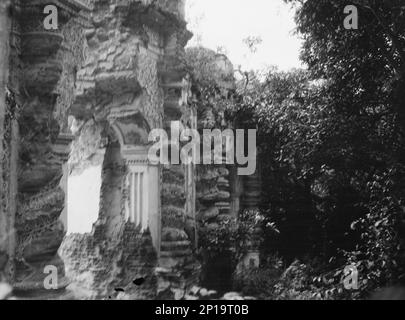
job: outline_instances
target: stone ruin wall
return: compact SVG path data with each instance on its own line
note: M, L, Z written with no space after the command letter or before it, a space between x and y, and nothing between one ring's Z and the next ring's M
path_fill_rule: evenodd
M59 288L62 293L68 282L64 276L64 265L57 253L66 231L61 220L65 205L66 174L71 142L78 137L71 135L69 115L84 122L93 121L104 128L105 134L100 141L112 135L107 125L116 118L128 117L136 113L142 114L151 129L163 127L173 120L181 120L185 107L180 101L184 91L184 72L177 61L189 37L183 21L183 1L159 1L150 7L151 1L78 1L74 0L34 1L17 0L12 3L13 15L8 20L12 26L9 55L10 77L5 81L10 89L6 108L1 108L1 141L4 158L1 163L2 209L1 214L2 236L16 227L16 233L6 239L8 247L0 250L2 272L7 269L17 294L24 296L47 296L48 292L43 292L44 266L55 265L59 272ZM95 261L99 257L103 265L115 266L111 276L103 275L97 262L88 262L90 272L94 271L96 295L111 293L110 288L124 285L115 279L130 282L137 277L149 278L152 284L156 285L155 268L161 264L160 271L165 279L161 285L164 290L170 287L172 280L178 277L179 260L182 268L189 253L187 237L182 226L169 218L162 219L161 262L157 261L157 253L148 236L142 236L131 225L120 222L112 232L110 222L103 214L103 203L99 219L90 238L80 241L69 239L72 245L68 252L85 249ZM172 208L177 208L176 215L184 215L184 167L169 167L162 169L162 212L168 215ZM59 29L54 31L47 31L42 28L44 6L51 3L57 5L59 12ZM105 169L103 188L108 189L109 174ZM18 183L17 203L13 204L13 190ZM112 188L123 188L115 176ZM106 284L107 293L96 290ZM18 107L21 112L15 116L11 112ZM121 170L125 174L125 162L121 161ZM112 256L112 247L121 248ZM19 131L16 125L18 115Z
M65 205L64 187L61 183L64 172L64 166L69 156L69 146L72 140L67 124L67 120L75 86L75 71L84 59L84 45L85 41L83 29L86 25L86 18L80 14L83 7L76 2L66 1L56 1L59 15L59 29L54 31L48 31L43 29L43 7L50 2L37 0L33 1L20 0L14 3L14 21L17 31L13 33L20 51L20 66L19 85L15 90L21 101L21 112L19 116L19 127L18 196L18 203L15 223L17 242L15 262L16 266L14 282L15 293L23 297L52 296L62 295L68 281L64 274L64 264L57 252L65 233L60 217ZM58 269L58 290L51 292L44 290L44 268L49 265Z
M185 46L190 36L184 24L184 0L97 0L13 0L13 14L7 20L13 29L9 36L8 65L10 71L7 80L8 92L0 92L7 104L0 109L0 149L3 155L0 182L1 193L0 234L9 234L0 247L0 270L14 286L16 294L22 297L72 298L64 289L70 284L78 288L81 298L120 298L125 299L182 298L192 285L198 283L201 266L195 259L196 238L196 210L200 217L209 217L213 221L238 211L240 190L235 192L232 169L225 166L214 166L202 171L194 166L167 165L160 168L160 205L159 234L152 237L150 232L142 233L132 224L124 221L125 183L129 162L123 156L122 139L114 128L138 116L144 119L149 130L156 128L169 129L171 121L181 121L185 127L201 129L207 110L197 111L188 102L192 90L182 60ZM92 163L101 149L105 157L100 160L103 165L99 216L90 234L74 234L66 237L66 202L67 180L70 173ZM59 30L45 31L42 26L44 4L54 3L59 8ZM59 276L58 290L50 292L43 289L44 269L48 265L57 266ZM193 117L201 113L201 120L196 124Z
M186 101L180 101L184 88L183 78L185 74L178 61L189 35L177 11L173 11L168 15L160 9L166 9L164 1L158 1L158 7L149 7L147 2L123 1L113 4L101 1L95 4L91 19L91 27L85 31L88 45L87 59L77 74L77 88L71 114L81 121L90 121L102 126L100 142L117 139L111 131L111 124L118 123L135 115L142 115L150 129L166 127L174 120L181 120L185 113ZM127 164L125 159L120 158L120 146L107 150L103 166L103 182L101 191L100 214L91 235L87 235L84 243L72 236L64 243L61 252L67 260L75 263L66 269L75 276L85 279L81 285L98 297L113 297L137 299L152 298L163 292L168 298L173 298L177 289L185 292L188 276L182 276L184 264L191 264L195 261L190 258L189 242L185 233L182 218L185 214L184 200L185 190L183 166L169 166L161 169L161 232L158 247L152 245L153 240L148 233L142 234L130 223L126 223L123 218L124 188L123 182L127 173ZM174 207L180 223L170 224L173 220L169 217ZM82 272L87 269L91 276L85 277ZM142 280L142 286L133 283ZM74 253L87 252L78 256ZM110 195L117 190L115 196ZM107 160L110 155L111 163ZM120 293L115 292L119 287Z

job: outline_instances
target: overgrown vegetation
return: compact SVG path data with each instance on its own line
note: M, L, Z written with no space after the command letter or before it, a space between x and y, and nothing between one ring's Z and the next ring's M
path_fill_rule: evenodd
M244 210L238 218L230 217L232 216L225 217L218 221L214 229L208 220L201 222L199 229L199 245L202 248L214 258L226 252L230 252L233 266L236 267L237 264L246 252L251 242L256 240L255 237L258 236L256 230L257 227L262 218L259 212L252 210Z
M378 1L370 0L355 1L361 16L360 28L354 32L343 28L343 9L349 2L338 0L285 0L296 7L297 30L304 39L301 57L309 69L284 72L271 69L255 73L245 73L231 99L222 96L215 85L201 86L210 89L208 95L200 98L211 105L217 105L226 119L232 119L241 128L257 128L263 190L263 200L260 210L263 218L261 222L264 238L262 249L263 264L260 269L235 274L235 289L265 299L359 299L368 297L379 288L404 284L405 266L404 242L405 236L405 121L405 8L401 0ZM235 224L231 223L221 228L222 233L203 233L202 238L206 246L214 251L229 247L244 236ZM344 270L348 265L358 269L358 290L346 290L344 284L347 275ZM196 74L206 79L216 74L207 69L206 75Z
M288 267L277 281L255 293L278 299L330 299L363 298L378 288L401 283L404 273L404 233L405 191L404 166L405 156L403 115L405 108L404 66L405 40L404 8L400 1L362 1L358 3L362 17L361 28L356 32L349 32L343 28L341 13L347 2L308 0L304 1L286 1L296 3L298 32L304 36L302 59L309 66L308 71L295 70L287 73L269 70L260 82L254 74L240 86L241 101L238 111L239 118L247 126L258 128L264 190L262 209L268 221L275 223L280 233L268 232L262 250L268 255L279 254ZM354 265L359 273L359 290L346 291L343 286L344 270L347 265ZM263 270L256 270L251 278L262 284L262 273L267 274L272 267L264 266Z

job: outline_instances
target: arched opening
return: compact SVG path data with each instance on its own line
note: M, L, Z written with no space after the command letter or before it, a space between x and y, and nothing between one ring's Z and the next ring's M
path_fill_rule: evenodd
M73 145L73 149L69 163L66 222L68 233L59 251L65 263L67 276L74 282L69 288L75 293L76 298L101 298L114 293L115 287L127 287L131 290L136 290L134 280L142 278L152 279L157 257L156 253L159 249L160 223L159 190L159 168L148 164L148 132L149 128L141 115L137 114L129 117L110 120L102 124L89 121L82 129L80 135ZM152 283L146 283L143 287L152 287Z
M97 220L99 216L100 204L100 195L102 180L102 171L105 149L99 149L92 157L91 161L85 166L81 168L72 168L69 175L67 183L68 187L67 190L67 235L74 234L85 234L91 232L94 224Z
M120 141L121 149L121 155L125 159L126 171L123 190L124 198L124 216L125 222L133 224L141 232L149 232L155 248L158 253L160 252L160 194L159 190L160 178L160 171L159 166L153 165L149 162L148 153L150 145L149 138L150 127L141 114L137 114L130 117L113 121L112 127Z
M66 195L66 205L62 220L67 231L67 235L92 233L94 224L100 219L121 218L141 226L142 231L148 229L149 211L158 211L155 205L158 201L148 196L152 193L154 197L159 196L151 191L157 189L158 175L158 168L148 164L148 140L149 126L140 113L131 116L98 123L92 120L79 124L76 130L80 131L72 146L72 150L65 174L64 182Z
M70 155L67 163L64 167L64 174L61 183L61 185L65 192L65 206L61 218L65 228L67 236L74 234L82 234L91 233L93 225L96 221L99 215L100 191L102 166L104 159L105 152L104 129L105 125L91 120L86 122L77 120L72 117L70 119L72 130L76 137L72 143Z

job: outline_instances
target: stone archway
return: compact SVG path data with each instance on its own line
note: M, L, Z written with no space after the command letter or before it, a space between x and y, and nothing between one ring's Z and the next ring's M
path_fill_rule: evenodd
M101 125L102 129L97 129L97 125L92 119L77 140L73 144L73 156L75 161L80 160L84 165L75 165L79 168L85 167L84 172L95 164L101 167L98 214L90 232L69 234L62 245L60 252L66 267L66 273L73 282L69 288L75 293L76 298L104 298L117 296L116 288L125 290L125 294L137 299L153 298L156 292L154 270L157 265L157 255L160 241L159 168L149 165L147 157L149 126L140 113L136 113L130 116L119 118L111 117ZM93 152L84 159L74 153L91 149L81 146L79 141L99 142L92 145ZM87 225L89 216L80 218ZM68 227L70 224L68 211L67 215ZM68 205L68 210L77 207ZM75 199L68 195L69 200L74 201ZM91 202L95 199L89 199L90 193L87 200ZM70 176L74 180L78 176ZM136 283L142 282L142 286Z
M160 223L161 219L160 214L160 167L157 165L152 165L148 158L148 152L151 144L149 140L150 126L140 112L129 116L116 118L116 116L110 117L111 126L118 138L121 151L120 155L126 167L123 189L124 198L122 204L124 207L123 211L125 222L133 224L142 233L147 231L151 235L156 252L159 254L160 250Z

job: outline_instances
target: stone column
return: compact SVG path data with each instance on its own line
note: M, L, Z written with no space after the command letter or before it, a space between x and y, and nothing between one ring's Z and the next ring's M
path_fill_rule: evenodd
M19 120L20 128L20 146L18 196L18 203L16 223L17 237L15 293L21 297L50 298L61 295L68 283L65 277L64 265L57 252L65 234L65 229L60 217L65 205L65 194L60 182L63 176L63 167L69 156L71 138L68 133L67 118L75 84L75 69L82 63L83 37L82 26L85 20L78 12L87 8L75 0L21 0L17 18L21 28L21 56L22 72L21 79L23 111ZM56 30L46 30L44 26L44 7L51 4L58 8L58 25ZM49 275L45 271L47 265L57 269L57 280L52 289L45 289L44 280Z
M186 166L182 164L170 164L163 167L162 184L162 240L158 271L159 281L158 293L164 298L175 299L182 298L190 287L198 281L200 266L194 257L192 239L186 232L187 226L194 215L192 212L186 212L186 210L193 210L194 206L187 204L188 199L186 181ZM180 122L183 128L189 125L190 107L188 103L189 83L186 79L186 75L181 60L184 54L184 47L190 35L185 29L179 29L167 36L165 55L161 75L165 92L164 107L164 128L169 134L171 122Z

